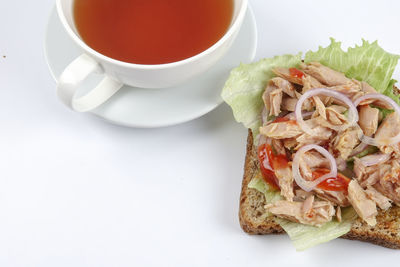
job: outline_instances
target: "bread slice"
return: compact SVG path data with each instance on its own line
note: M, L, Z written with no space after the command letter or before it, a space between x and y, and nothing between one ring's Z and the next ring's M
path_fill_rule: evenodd
M256 234L260 235L269 234L282 234L284 231L275 220L273 215L265 218L265 198L263 194L254 189L248 188L248 184L259 170L259 163L257 157L256 150L253 144L253 136L251 130L248 131L247 150L244 169L244 175L240 199L240 205L239 214L240 224L243 230L249 234ZM340 238L364 241L389 248L400 249L400 207L394 206L385 212L381 211L377 217L377 224L373 227L369 226L360 219L355 220L350 232Z

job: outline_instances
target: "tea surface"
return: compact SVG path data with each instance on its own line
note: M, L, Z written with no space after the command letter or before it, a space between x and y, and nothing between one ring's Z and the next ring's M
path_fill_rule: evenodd
M75 24L80 35L87 45L104 55L125 62L140 64L161 64L174 62L191 57L207 49L217 42L226 32L231 22L234 8L233 0L74 0L74 16Z

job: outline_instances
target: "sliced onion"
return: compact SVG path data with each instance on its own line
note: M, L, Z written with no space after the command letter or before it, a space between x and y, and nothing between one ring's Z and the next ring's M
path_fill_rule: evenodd
M297 151L294 157L292 166L292 170L294 178L297 184L304 190L308 192L312 190L320 183L329 178L333 177L337 177L337 167L335 159L327 150L322 147L317 145L312 144L304 146ZM313 149L315 149L329 160L331 171L328 173L313 181L307 181L302 178L300 171L300 161L304 153Z
M362 164L366 167L367 167L383 163L390 159L390 154L378 153L380 154L376 154L370 155L360 158Z
M356 155L362 152L367 149L369 145L361 142L353 151L350 156L351 156L351 157Z
M394 111L400 116L400 106L389 97L382 94L367 94L355 100L354 105L357 107L361 102L366 100L369 99L377 99L386 102L393 107ZM394 144L400 142L400 133L398 133L395 137L389 138L385 140L377 140L374 138L369 137L362 134L360 140L364 143L375 146L388 145Z
M335 98L344 103L348 106L349 110L349 114L348 123L340 127L339 130L342 131L352 126L357 123L359 118L357 108L349 98L343 94L336 91L323 88L316 89L312 89L303 94L296 103L295 112L297 122L303 131L310 135L314 135L312 130L304 121L302 117L302 106L305 100L311 97L318 95L323 95Z

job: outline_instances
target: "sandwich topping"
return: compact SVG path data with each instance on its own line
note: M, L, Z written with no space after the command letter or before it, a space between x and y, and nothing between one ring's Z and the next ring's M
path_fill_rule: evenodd
M299 68L275 68L271 71L277 76L269 80L262 96L264 107L261 116L262 125L256 140L259 162L264 181L280 192L282 199L266 205L266 210L279 217L303 224L318 226L333 220L341 221L341 208L351 206L363 220L372 226L376 224L375 218L379 209L386 210L393 204L400 205L400 107L391 98L379 93L367 83L348 78L342 73L327 67L317 62L311 62L307 64L302 63Z

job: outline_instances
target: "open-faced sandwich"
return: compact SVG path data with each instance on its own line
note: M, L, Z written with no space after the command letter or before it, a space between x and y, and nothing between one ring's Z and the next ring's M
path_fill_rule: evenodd
M314 52L306 52L304 59L301 54L279 56L248 65L244 64L233 70L223 89L222 97L231 106L236 119L249 129L245 169L240 202L240 222L243 229L251 234L288 233L298 251L338 237L366 241L392 248L400 248L400 116L399 97L392 76L399 57L384 51L377 44L364 41L362 45L343 52L339 43L332 40L331 45Z

